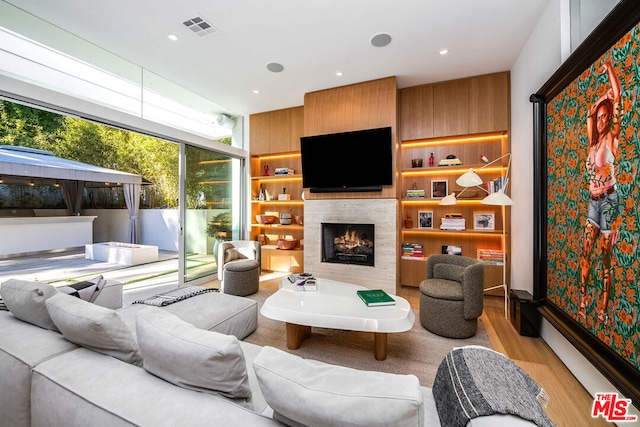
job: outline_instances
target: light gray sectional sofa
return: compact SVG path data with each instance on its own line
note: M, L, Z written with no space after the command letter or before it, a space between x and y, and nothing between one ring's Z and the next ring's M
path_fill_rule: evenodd
M304 359L270 347L260 347L240 340L255 330L257 325L257 306L254 300L218 293L207 293L161 308L138 304L120 308L122 284L108 283L103 294L93 304L59 292L46 284L9 280L0 287L2 298L17 289L24 289L23 303L31 307L32 317L17 309L18 316L9 311L0 311L0 412L3 426L83 426L225 426L300 425L439 426L440 422L432 390L421 386L415 376L362 371ZM511 415L494 415L474 419L467 425L484 426L530 426L535 424ZM55 330L37 324L52 322Z

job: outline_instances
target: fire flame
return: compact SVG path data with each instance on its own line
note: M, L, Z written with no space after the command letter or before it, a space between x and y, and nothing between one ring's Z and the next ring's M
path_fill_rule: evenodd
M334 244L340 244L344 245L347 249L351 249L360 245L360 240L355 230L351 230L347 229L344 234L334 239Z

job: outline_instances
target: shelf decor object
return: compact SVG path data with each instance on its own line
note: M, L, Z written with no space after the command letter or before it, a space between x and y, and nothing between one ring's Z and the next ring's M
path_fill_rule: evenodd
M502 207L502 217L505 218L505 206L509 206L513 205L513 201L506 193L508 186L511 161L511 153L507 153L477 169L479 170L483 169L507 157L509 158L506 173L504 177L498 181L505 184L491 193L483 186L484 182L475 171L471 168L457 179L456 183L464 189L458 194L452 193L441 199L439 205L455 205L457 202L457 198L469 188L476 187L481 189L489 194L481 201L482 204L493 205L497 205ZM506 276L507 263L505 261L502 266L503 274L503 280L501 284L484 289L485 292L497 289L502 288L504 292L504 310L505 318L508 318L509 291ZM506 227L503 226L502 247L505 248L506 238Z
M258 194L258 198L251 201L251 218L255 218L251 225L249 239L261 241L261 267L263 271L275 271L289 273L302 273L304 263L303 238L304 232L303 219L304 211L304 199L298 196L303 193L302 175L295 172L301 170L300 153L294 145L275 148L270 146L264 149L258 148L251 156L251 185L252 193ZM270 173L266 176L262 174L268 164ZM268 141L274 142L275 138L263 137ZM282 240L284 235L290 239Z
M498 181L505 183L498 189L491 192L482 186L484 182L475 171L472 167L455 181L459 186L464 187L457 197L454 192L443 198L440 203L442 205L451 205L456 204L456 200L466 189L473 187L478 187L489 194L480 202L483 204L503 206L509 206L513 205L512 199L506 194L508 186L511 161L511 153L507 153L477 169L479 170L483 169L507 157L509 158L507 168L504 178Z

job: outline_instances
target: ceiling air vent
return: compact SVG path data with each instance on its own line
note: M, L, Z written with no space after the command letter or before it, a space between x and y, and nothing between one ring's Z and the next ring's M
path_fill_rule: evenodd
M183 22L184 25L200 37L204 37L210 34L217 32L217 29L208 22L203 18L199 16L190 19Z

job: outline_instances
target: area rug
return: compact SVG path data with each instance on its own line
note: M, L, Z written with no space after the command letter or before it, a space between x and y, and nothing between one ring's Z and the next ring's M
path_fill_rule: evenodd
M376 361L373 352L373 333L368 333L319 328L312 328L312 334L304 340L301 347L296 350L287 350L286 341L285 323L267 318L259 314L257 330L243 340L262 346L271 346L302 357L364 370L379 371L401 374L412 374L417 376L421 385L431 387L438 367L448 352L454 348L469 345L477 345L492 348L485 327L479 318L477 335L468 339L449 339L431 333L422 327L419 320L419 313L415 311L416 320L412 329L407 332L388 334L388 354L385 361ZM263 301L275 291L262 289L257 293L248 297L257 301L260 309Z

